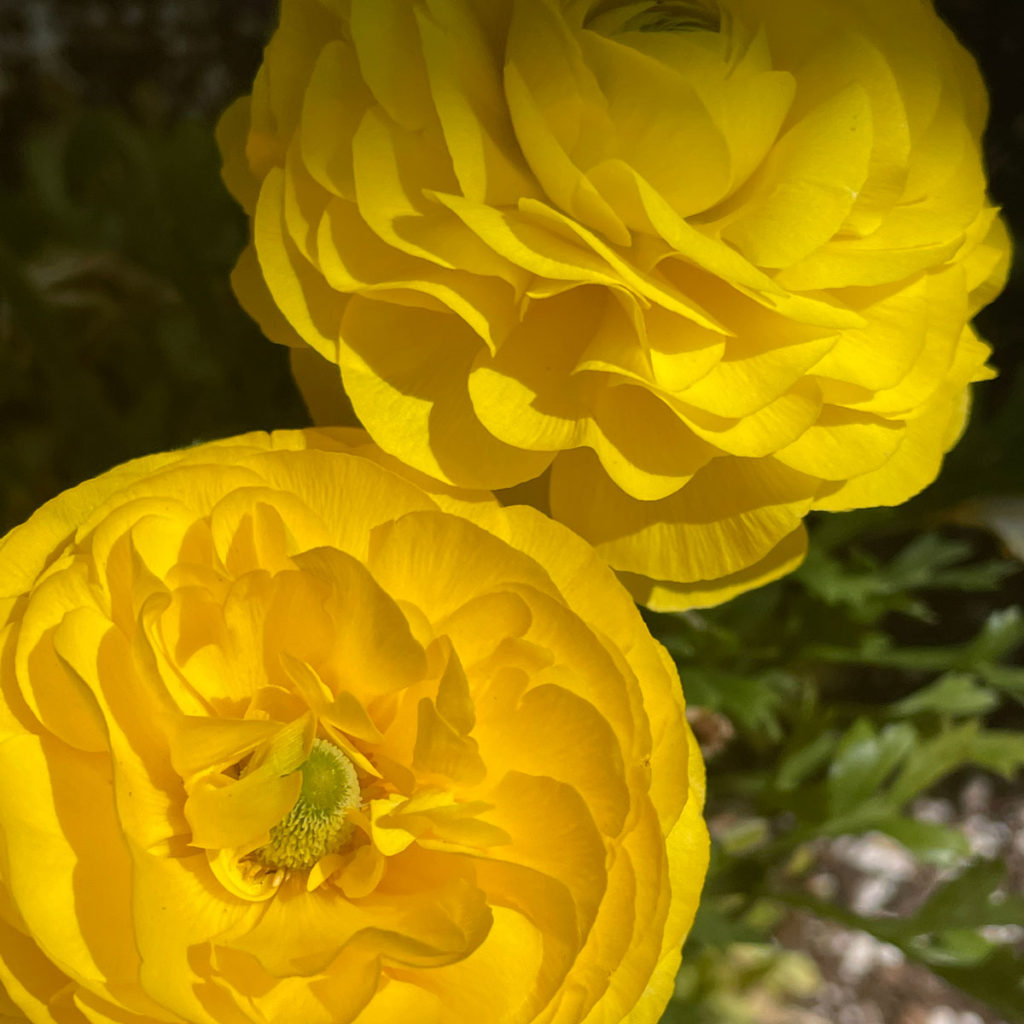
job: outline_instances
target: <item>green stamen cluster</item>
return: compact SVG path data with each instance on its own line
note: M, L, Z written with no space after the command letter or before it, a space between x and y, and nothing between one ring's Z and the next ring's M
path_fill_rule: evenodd
M346 756L333 744L317 738L312 746L309 756L301 768L302 786L298 800L287 816L271 829L270 842L253 853L252 857L267 868L308 869L326 854L339 851L351 837L354 827L347 817L347 811L360 805L360 791L355 769Z
M720 31L721 19L716 5L695 0L659 0L630 20L625 27L629 30L642 31Z

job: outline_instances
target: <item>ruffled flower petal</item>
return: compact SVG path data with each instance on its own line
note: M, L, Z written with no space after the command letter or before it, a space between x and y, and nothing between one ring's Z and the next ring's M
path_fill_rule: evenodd
M13 1004L37 1019L206 1024L386 1022L407 1017L447 1024L496 1018L520 1022L651 1019L663 1009L706 866L702 764L687 727L676 670L610 569L582 539L529 507L502 508L490 494L456 489L403 466L356 429L251 434L130 463L59 497L1 541L0 771L18 784L1 787L0 976Z
M339 4L325 0L284 0L282 25L268 50L250 101L231 106L219 131L226 181L252 216L253 244L233 277L237 293L272 340L317 351L321 359L295 359L296 376L319 423L348 422L348 404L332 395L342 384L360 420L383 449L417 470L455 486L518 488L606 550L620 570L647 575L662 604L700 580L704 604L754 585L795 559L778 557L769 572L757 566L804 513L794 501L783 523L768 505L693 535L675 511L713 464L772 458L785 491L790 468L818 481L818 508L850 508L908 497L935 479L945 450L917 443L911 421L963 406L970 379L956 368L974 360L967 320L998 293L1005 279L1010 243L986 195L980 148L987 101L976 67L929 6L724 0L685 12L656 3L560 4L539 0ZM606 479L598 486L569 488L589 448ZM608 548L608 519L634 535ZM890 464L903 467L899 488L880 485ZM594 495L608 493L609 510L593 512Z

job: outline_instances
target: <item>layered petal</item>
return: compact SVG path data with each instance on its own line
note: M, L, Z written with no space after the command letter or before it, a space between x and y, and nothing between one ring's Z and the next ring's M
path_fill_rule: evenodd
M403 466L355 429L251 434L131 463L59 497L0 542L3 591L0 673L0 767L9 783L0 790L0 975L13 1003L33 1021L96 1020L212 1024L389 1021L398 1013L448 1024L470 1021L631 1020L635 1006L664 1004L706 859L699 753L686 729L678 677L612 573L582 539L528 507L503 509L487 494L456 489ZM687 835L685 871L672 865L681 826Z
M797 546L760 566L783 535L796 535L793 517L765 531L771 505L691 537L665 503L685 506L701 479L731 479L712 464L772 459L784 490L791 469L818 480L822 509L890 502L897 490L877 486L889 465L912 465L899 492L908 497L936 477L945 450L921 449L912 421L930 416L941 393L948 413L963 406L969 382L955 367L972 360L967 321L1000 291L1010 249L1002 222L986 198L980 149L987 102L977 70L928 3L756 0L695 4L432 0L380 7L315 0L283 0L284 20L249 100L231 106L220 128L225 180L252 215L253 241L234 276L236 291L271 339L321 356L293 359L297 378L319 423L347 422L350 407L384 450L434 479L459 486L517 488L608 551L604 518L634 533L616 547L615 567L650 579L630 586L665 607L722 600L796 565ZM564 485L594 454L605 480L586 491ZM608 495L609 511L592 512L594 494ZM684 566L673 552L685 545L694 553Z

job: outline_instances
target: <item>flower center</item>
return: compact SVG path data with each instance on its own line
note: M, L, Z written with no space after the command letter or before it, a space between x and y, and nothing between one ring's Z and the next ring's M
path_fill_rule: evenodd
M317 738L301 768L302 785L299 797L289 814L270 830L270 842L253 852L252 858L267 868L308 869L325 855L339 851L351 837L354 827L347 817L347 810L358 808L361 799L358 780L352 763L335 745Z
M656 0L647 7L633 16L624 27L627 31L705 31L718 32L721 27L721 15L714 0Z

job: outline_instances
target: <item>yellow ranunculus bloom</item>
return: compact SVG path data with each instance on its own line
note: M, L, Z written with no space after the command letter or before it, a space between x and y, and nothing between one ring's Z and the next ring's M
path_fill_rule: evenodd
M967 322L1000 288L1009 249L1002 224L987 201L979 148L987 101L975 66L925 0L286 0L252 92L227 112L219 129L227 183L252 216L252 242L235 271L237 293L271 338L294 347L297 374L319 419L337 419L323 393L341 380L359 418L382 448L427 474L459 486L506 488L536 480L523 494L589 540L652 608L708 604L787 572L804 554L806 512L900 503L932 481L964 422L969 382L985 378L987 352Z
M527 507L503 509L488 495L439 486L396 463L355 430L253 434L126 464L59 496L0 542L0 974L8 995L34 1023L391 1024L655 1022L668 999L706 868L702 761L686 725L676 671L608 567L571 532Z

